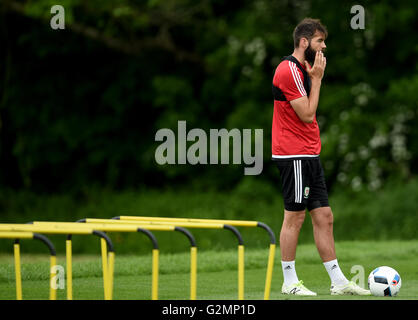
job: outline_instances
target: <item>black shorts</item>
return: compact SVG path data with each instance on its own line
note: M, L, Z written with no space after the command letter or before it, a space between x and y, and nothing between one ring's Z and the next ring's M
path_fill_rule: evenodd
M317 208L329 206L327 189L325 181L324 172L319 157L315 157L313 158L285 159L275 160L279 170L282 183L282 187L285 209L289 211L299 211L307 209L310 211Z

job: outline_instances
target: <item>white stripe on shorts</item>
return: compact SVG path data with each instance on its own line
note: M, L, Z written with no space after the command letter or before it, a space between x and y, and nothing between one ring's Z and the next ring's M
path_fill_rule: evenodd
M294 160L293 163L294 167L295 185L295 203L302 203L302 175L301 160Z

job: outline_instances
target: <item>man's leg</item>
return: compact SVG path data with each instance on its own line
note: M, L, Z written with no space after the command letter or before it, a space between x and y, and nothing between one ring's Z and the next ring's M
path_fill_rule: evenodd
M310 211L313 225L315 243L317 247L319 254L330 277L331 281L331 294L338 295L354 294L357 295L369 295L370 291L366 290L347 280L340 268L336 256L333 232L333 215L330 206L316 208Z
M284 214L284 218L280 234L280 244L282 268L284 280L282 288L282 293L300 295L315 295L317 294L307 289L298 279L295 268L295 262L296 250L299 233L304 221L305 215L305 210L299 211L291 211L285 210Z
M314 236L315 243L322 261L325 262L336 259L333 231L333 216L331 208L328 206L326 207L322 207L311 210L310 212L312 220Z
M332 285L344 285L349 282L341 271L336 257L333 233L333 215L330 206L316 208L310 211L313 227L315 243L320 256L331 279Z
M280 243L281 255L282 261L295 261L297 243L300 230L303 224L305 217L305 210L301 211L290 211L284 210L284 218L280 234Z

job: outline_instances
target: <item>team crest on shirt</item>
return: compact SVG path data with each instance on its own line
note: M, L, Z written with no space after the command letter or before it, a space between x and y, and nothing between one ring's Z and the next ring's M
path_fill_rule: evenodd
M305 187L304 192L304 198L307 199L308 199L310 188L309 187Z

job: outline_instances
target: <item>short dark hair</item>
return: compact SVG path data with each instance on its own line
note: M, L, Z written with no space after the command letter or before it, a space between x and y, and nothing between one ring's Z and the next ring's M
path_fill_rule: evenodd
M293 35L294 43L294 47L297 48L299 47L299 43L301 38L306 38L310 41L313 37L316 31L318 31L324 34L326 39L327 35L328 37L328 32L325 26L321 23L319 19L305 18L298 24L294 30Z

